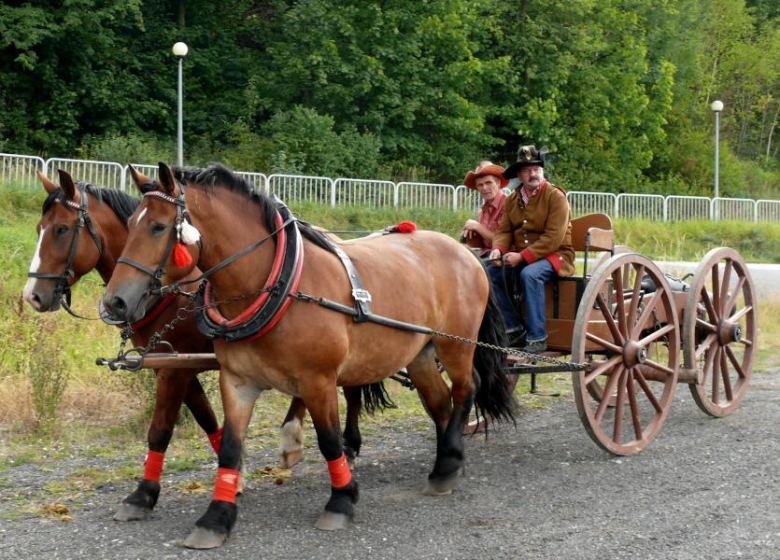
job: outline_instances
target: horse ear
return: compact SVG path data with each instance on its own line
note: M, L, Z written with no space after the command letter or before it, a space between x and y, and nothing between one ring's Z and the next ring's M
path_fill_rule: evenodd
M40 180L42 182L43 186L47 193L51 194L58 188L57 185L50 180L39 170L37 173Z
M139 191L143 192L145 187L148 191L148 186L153 182L151 178L140 172L135 169L132 165L128 164L132 179L135 185Z
M175 195L177 184L173 172L170 167L163 162L158 162L159 170L159 180L163 190L167 194L171 196Z
M60 186L66 197L66 198L75 202L79 202L79 194L76 188L73 180L69 173L59 168L58 171L60 182Z

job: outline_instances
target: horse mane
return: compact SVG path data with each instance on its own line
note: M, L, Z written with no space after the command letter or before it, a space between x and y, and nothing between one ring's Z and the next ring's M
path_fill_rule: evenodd
M115 189L94 186L83 181L77 181L77 188L84 187L87 193L97 199L99 203L106 203L122 222L126 224L132 215L140 204L140 200ZM51 193L47 197L42 206L42 215L46 214L56 202L61 201L65 196L61 189L57 188Z
M270 226L274 223L277 209L279 204L271 198L255 190L251 184L242 177L234 173L227 168L220 164L215 164L207 168L187 167L174 167L173 172L176 179L188 186L201 186L213 188L224 188L231 192L237 193L256 203L260 206L265 225ZM302 236L322 249L335 254L332 244L323 233L307 222L298 219L298 226Z

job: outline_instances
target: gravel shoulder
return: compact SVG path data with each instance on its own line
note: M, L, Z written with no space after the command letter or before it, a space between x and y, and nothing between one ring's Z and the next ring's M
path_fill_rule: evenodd
M67 523L43 516L0 521L0 558L104 558L108 559L216 557L236 558L391 558L676 559L780 559L780 368L755 375L744 403L732 417L712 420L697 409L686 387L679 387L672 410L658 438L639 456L618 459L598 449L585 434L571 398L546 399L546 408L525 412L516 428L504 426L492 431L487 441L481 435L467 439L467 474L451 497L424 497L420 491L433 461L434 431L418 423L388 418L366 436L357 472L361 493L356 522L350 530L338 533L321 533L312 527L328 496L328 477L314 446L313 432L307 433L307 458L281 486L268 479L253 480L250 489L239 500L239 521L228 543L218 552L189 551L178 546L208 505L209 493L186 493L175 490L190 480L212 480L214 464L205 460L193 469L164 475L164 489L156 510L148 520L122 524L110 520L116 506L133 487L126 481L104 484L94 491ZM113 468L116 461L73 458L44 471L33 465L12 469L14 491L39 489L45 480L83 465ZM249 454L250 470L276 464L276 449L268 448ZM9 497L8 486L0 488L0 497Z

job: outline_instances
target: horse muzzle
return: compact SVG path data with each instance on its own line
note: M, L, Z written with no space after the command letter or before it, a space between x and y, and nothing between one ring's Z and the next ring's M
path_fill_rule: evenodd
M100 315L105 317L110 321L114 321L133 324L143 318L145 314L145 305L148 300L149 296L146 290L142 287L135 288L131 286L122 286L113 291L107 291L102 298L102 304L105 312Z

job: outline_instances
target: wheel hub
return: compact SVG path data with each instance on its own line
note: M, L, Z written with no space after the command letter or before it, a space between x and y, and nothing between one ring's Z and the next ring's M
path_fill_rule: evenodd
M741 341L743 334L742 326L736 323L724 320L719 323L717 333L718 341L721 346L727 345L733 342Z
M630 368L645 362L648 356L647 346L640 346L635 340L628 340L624 346L623 355L624 365L628 368Z

